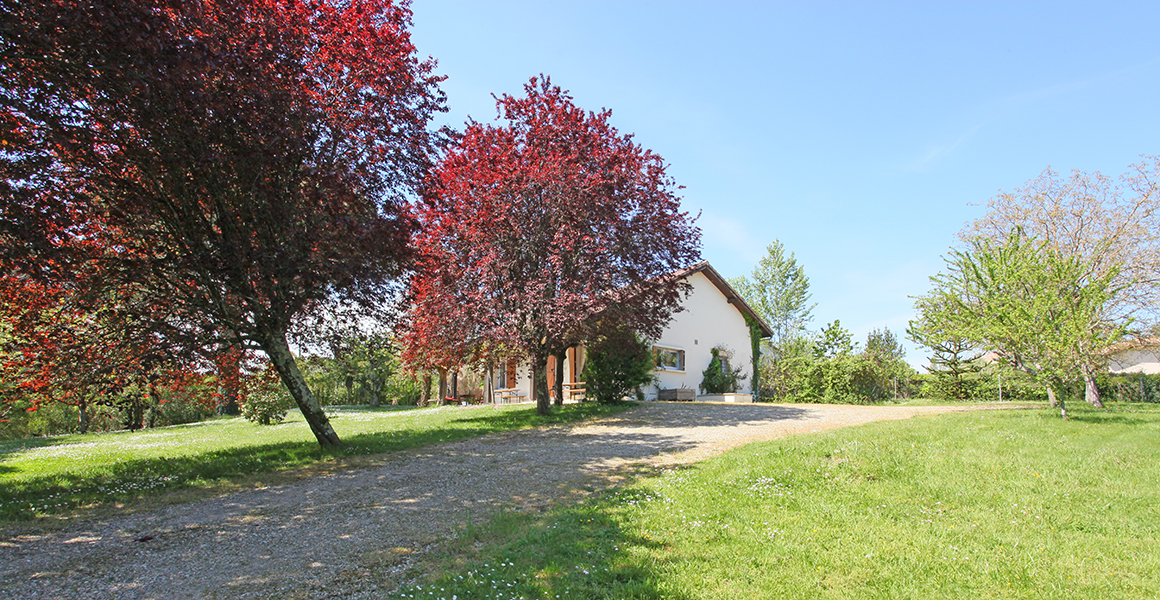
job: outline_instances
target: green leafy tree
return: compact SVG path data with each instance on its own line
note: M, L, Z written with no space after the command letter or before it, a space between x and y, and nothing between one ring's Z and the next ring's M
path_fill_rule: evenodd
M996 243L1003 243L1013 228L1018 228L1061 255L1078 257L1087 270L1086 277L1096 279L1110 276L1110 292L1102 311L1104 326L1114 328L1131 319L1141 336L1148 327L1160 324L1160 157L1147 157L1116 179L1097 172L1074 171L1065 177L1049 169L1013 192L1002 192L988 202L986 214L965 227L959 236L965 241L982 236ZM1085 398L1093 405L1103 407L1095 377L1105 364L1106 356L1094 353L1079 364L1085 380Z
M800 336L786 341L776 348L769 347L760 356L759 370L763 397L784 401L795 401L804 399L808 395L805 391L808 387L807 374L817 360L814 353L815 348L814 340L806 336Z
M809 290L809 279L791 251L787 258L783 244L775 239L767 248L766 254L754 268L750 277L744 276L730 280L731 284L745 300L761 317L774 333L770 341L776 348L789 340L804 335L808 324L812 319L812 311L816 304L810 302L812 295Z
M917 306L928 313L923 317L946 325L947 335L968 340L976 346L994 351L1016 368L1031 374L1057 399L1062 417L1067 417L1064 395L1066 384L1077 379L1081 367L1090 356L1102 353L1122 336L1125 323L1108 323L1105 311L1108 300L1118 292L1112 284L1118 272L1114 269L1098 276L1081 257L1063 254L1015 229L1001 244L985 238L974 239L969 250L952 252L946 260L948 270L932 278L933 288L929 294L918 299Z
M852 334L841 326L840 320L836 319L834 321L824 326L814 343L814 354L817 359L831 359L838 356L853 354L856 350L856 345L853 341Z
M881 329L873 329L868 334L864 354L870 357L883 362L901 361L905 355L905 350L900 341L890 329L885 327Z
M769 340L755 349L753 390L759 397L765 395L783 399L790 395L794 379L801 375L803 367L795 350L799 345L799 341L807 335L806 327L812 319L812 311L816 304L811 302L808 277L792 252L787 256L783 243L775 239L767 248L766 254L757 264L750 275L732 279L730 283L770 328L773 333Z
M582 377L586 384L586 394L601 403L612 403L621 401L626 396L642 397L640 388L653 381L654 358L649 345L633 332L625 329L618 329L601 336L589 347Z
M874 329L869 332L861 357L866 364L867 377L866 386L872 390L868 395L877 400L890 396L897 397L898 381L910 375L912 371L904 359L906 350L893 332L888 328Z
M970 396L970 377L980 372L982 365L980 359L982 354L971 341L951 331L955 322L947 318L945 308L933 304L932 298L920 298L916 304L918 318L911 321L907 330L908 337L914 342L931 350L930 366L926 368L935 379L935 391L941 397L947 397L959 400L967 400Z

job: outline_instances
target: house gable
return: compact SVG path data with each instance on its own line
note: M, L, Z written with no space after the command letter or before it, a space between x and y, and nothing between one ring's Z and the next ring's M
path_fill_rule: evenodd
M763 337L770 335L769 329L728 284L708 263L701 263L681 273L693 289L682 301L682 311L675 313L660 338L651 342L666 360L654 373L658 383L645 393L654 400L661 389L681 388L699 390L704 370L711 362L711 350L715 347L725 347L731 354L729 360L731 367L739 367L746 376L742 391L751 389L753 379L751 338L746 316L754 319L762 329Z

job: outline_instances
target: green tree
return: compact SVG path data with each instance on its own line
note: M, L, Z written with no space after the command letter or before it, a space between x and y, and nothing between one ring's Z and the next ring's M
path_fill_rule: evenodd
M807 334L807 325L812 319L812 311L816 304L811 302L808 277L792 252L787 257L783 244L775 239L768 245L766 254L753 269L751 275L732 279L729 282L770 328L773 334L769 340L758 347L760 354L754 353L755 364L753 390L759 397L765 395L783 399L791 396L794 380L800 376L808 365L802 363L798 349Z
M1101 275L1094 275L1090 265L1078 256L1063 254L1015 229L1001 244L985 238L974 239L969 250L954 251L946 258L947 270L932 278L933 290L916 303L926 319L945 324L947 335L968 340L976 346L994 351L1016 368L1031 374L1057 398L1062 417L1067 418L1064 393L1067 383L1077 379L1081 367L1089 357L1101 353L1122 336L1125 323L1108 323L1104 310L1109 299L1117 293L1112 283L1118 273L1113 269Z
M931 304L935 301L930 298L920 298L916 304L918 318L911 321L907 330L908 337L914 342L931 350L930 366L926 368L935 379L936 389L940 395L958 400L966 400L970 395L967 378L979 372L982 366L980 359L982 355L971 341L952 331L954 320L947 320L945 308Z
M750 277L743 276L730 280L730 284L761 317L773 332L771 344L778 347L787 341L805 334L807 325L812 319L812 311L816 304L810 302L809 279L791 251L788 258L780 241L774 240L767 248L766 254L754 268Z
M763 396L783 401L792 401L804 399L808 387L807 374L816 361L814 353L814 340L806 336L800 336L783 342L778 348L769 347L760 357L759 370Z
M1114 327L1131 319L1141 335L1150 326L1160 324L1160 157L1148 157L1116 179L1094 172L1073 171L1069 176L1063 176L1049 169L1014 192L1002 192L988 202L986 215L966 226L959 236L965 241L983 237L1002 244L1013 228L1019 228L1062 256L1078 256L1087 270L1086 276L1095 279L1111 276L1109 294L1102 312L1105 327ZM1088 355L1079 365L1085 380L1085 396L1091 404L1102 407L1095 376L1105 363L1105 355Z
M881 361L901 361L905 355L905 350L900 341L890 329L885 327L881 329L873 329L868 334L864 354Z
M866 384L872 391L868 394L874 401L890 396L897 397L898 380L906 377L913 372L904 359L906 350L893 332L887 327L880 329L874 329L869 332L861 357L866 364L868 377Z
M820 332L814 343L814 354L817 359L829 359L839 356L853 354L856 349L851 333L842 327L839 320L835 319L832 323L827 324Z

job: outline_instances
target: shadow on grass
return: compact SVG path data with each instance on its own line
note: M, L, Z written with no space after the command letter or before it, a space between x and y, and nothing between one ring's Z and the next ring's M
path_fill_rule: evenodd
M315 445L291 442L286 442L199 453L191 456L145 458L92 466L88 470L54 474L0 483L0 519L17 520L63 512L81 506L114 504L145 497L160 490L209 485L218 482L256 473L273 471L318 461L326 455Z
M581 404L567 407L546 417L537 417L533 408L476 416L465 410L462 417L431 427L418 426L414 429L395 429L344 436L345 445L340 450L323 450L313 442L286 442L249 445L176 457L153 457L80 467L77 471L33 477L24 480L0 482L0 520L20 520L65 512L81 506L102 506L137 500L160 491L192 487L211 487L257 474L275 472L345 456L377 454L460 440L498 432L549 424L571 422L615 413L628 408ZM0 473L16 471L15 467L4 465Z
M0 440L0 457L15 453L33 449L62 443L60 437L33 437L10 440Z
M624 529L614 515L614 503L626 501L620 496L638 492L627 490L610 494L598 501L560 508L538 514L511 512L501 514L481 526L469 525L434 558L435 565L427 581L396 590L389 598L406 598L433 585L443 597L478 598L530 597L535 598L632 599L649 600L665 598L683 600L690 596L662 588L659 571L666 563L666 549L660 542ZM631 502L650 502L650 497L638 497Z
M1153 423L1157 420L1154 415L1150 418L1144 414L1136 415L1120 413L1078 412L1071 412L1069 415L1069 420L1085 423L1106 424L1141 425L1149 423Z

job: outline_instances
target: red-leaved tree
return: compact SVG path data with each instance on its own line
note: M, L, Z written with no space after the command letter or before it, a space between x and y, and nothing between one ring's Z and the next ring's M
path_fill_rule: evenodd
M112 297L100 308L88 310L69 286L42 282L17 274L0 275L0 357L0 377L7 385L8 401L25 400L30 410L37 410L46 403L59 402L76 407L79 412L78 432L88 430L89 408L96 405L115 405L127 409L126 425L131 429L141 428L144 404L156 400L158 387L179 388L185 372L200 366L185 360L178 361L179 353L168 348L168 340L156 335L152 328L136 326L132 297ZM145 395L124 392L131 387Z
M432 61L419 61L409 37L410 8L385 0L62 0L45 2L0 1L0 173L7 179L0 186L0 247L29 277L71 282L95 304L130 289L138 300L138 320L193 353L209 346L259 348L267 354L323 447L341 443L298 368L285 335L292 321L312 304L338 296L367 303L381 302L391 282L406 269L412 222L403 208L408 194L424 178L433 158L429 119L444 106Z
M626 327L652 338L658 338L688 287L672 273L699 260L699 230L680 208L675 186L661 157L643 148L609 124L610 111L587 112L576 106L569 95L543 77L530 79L523 97L503 96L497 99L500 124L469 123L458 145L445 156L432 175L421 216L422 228L413 238L422 263L412 289L416 300L412 321L415 341L429 348L481 346L517 351L532 360L538 413L547 414L550 409L545 366L550 355L562 364L566 350L608 328Z

